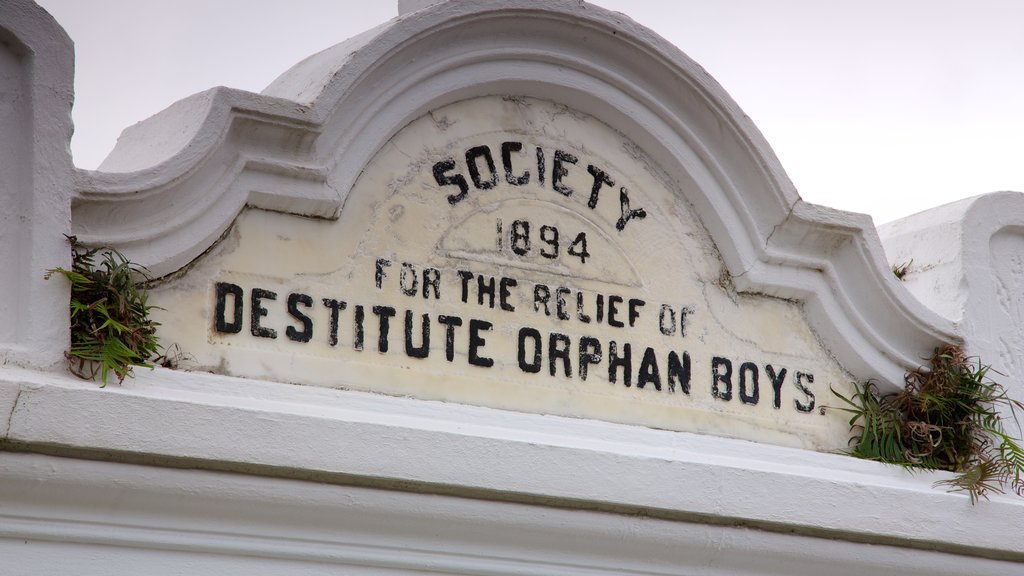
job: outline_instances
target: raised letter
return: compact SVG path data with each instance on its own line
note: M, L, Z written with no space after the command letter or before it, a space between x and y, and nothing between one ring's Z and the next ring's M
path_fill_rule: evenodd
M286 326L286 336L291 340L298 342L307 342L311 339L313 328L311 319L297 308L299 303L308 308L313 306L313 299L309 295L298 293L290 293L287 302L288 313L302 324L301 332L292 326Z
M522 144L519 142L504 142L501 146L501 153L506 182L512 185L518 186L528 184L530 177L530 172L525 170L521 176L513 176L511 162L511 152L518 152L522 150Z
M668 371L667 378L669 391L674 392L676 381L679 382L681 391L688 395L690 391L691 361L689 354L684 350L681 363L679 357L675 351L670 351L668 357Z
M379 328L378 351L381 353L387 353L389 348L388 342L389 328L389 318L395 316L396 312L395 308L387 306L373 306L371 311L379 317Z
M623 380L626 387L631 387L631 347L629 343L623 343L623 354L621 358L618 354L617 342L611 340L609 344L608 377L610 383L616 383L616 369L621 366L623 370Z
M459 187L460 193L447 196L447 201L453 206L465 198L468 192L468 184L464 176L457 174L453 176L449 176L445 173L455 168L455 163L453 159L447 159L434 164L432 171L436 182L439 186L454 185Z
M218 332L227 333L240 333L243 321L243 306L242 302L244 295L243 289L237 285L231 283L217 282L215 288L216 299L215 312L215 328ZM226 321L227 297L229 293L233 298L233 319L230 323Z
M483 320L471 319L469 326L469 341L468 360L471 365L486 367L491 367L494 363L493 359L485 357L479 355L479 351L486 343L484 338L480 336L480 331L489 331L493 327L492 323Z
M582 337L579 342L579 373L581 380L586 381L588 374L588 366L591 364L598 364L602 359L602 350L600 342L596 339L591 337Z
M555 150L552 172L552 183L554 190L566 196L570 196L573 192L572 188L562 183L561 179L568 174L568 170L564 167L564 163L575 164L579 161L574 155L560 150Z
M759 400L759 371L756 365L750 362L745 362L740 366L739 373L739 396L742 403L756 405ZM748 381L747 374L750 374L750 380L752 391L748 393L747 387Z
M608 300L608 310L607 321L608 325L619 328L624 327L624 324L616 319L617 311L616 305L623 302L622 296L613 295L609 295Z
M661 391L662 388L659 369L654 351L651 347L647 347L639 369L638 375L637 388L642 388L648 383L653 383L657 391Z
M276 339L276 331L272 329L260 326L260 318L268 314L268 310L262 306L261 299L276 300L276 293L271 291L259 288L253 288L251 294L251 332L253 336Z
M813 374L804 373L797 371L794 382L795 386L806 396L808 403L803 405L799 400L794 399L795 406L798 411L808 413L814 410L815 404L815 394L803 384L802 380L806 380L808 384L813 384L814 380Z
M732 396L732 380L731 382L732 368L731 361L725 358L715 356L712 360L712 397L727 401L731 400ZM719 387L719 383L724 384L724 390ZM724 368L724 372L720 371L719 368Z
M466 153L465 157L470 176L476 188L480 190L488 190L494 187L497 183L497 175L494 162L488 146L483 145L471 148ZM477 158L483 157L486 163L490 176L488 180L481 180L479 169L477 165Z
M563 362L563 372L566 377L572 376L569 351L570 345L570 340L568 336L564 334L552 332L549 336L549 346L548 351L550 376L555 376L557 371L556 366L556 360L560 358Z
M609 186L613 186L614 182L609 178L607 174L600 169L592 165L588 165L588 172L593 176L594 180L588 204L589 209L595 209L598 202L600 190L603 184L607 184Z
M438 322L446 327L445 350L445 356L447 361L452 362L454 357L454 331L455 327L461 326L463 322L461 318L456 316L440 315L438 317Z
M511 312L515 312L515 306L507 301L511 295L510 289L517 286L517 281L512 278L502 277L500 281L500 308L505 311Z
M383 258L379 258L376 260L375 273L375 286L377 289L381 289L383 280L386 276L385 268L391 266L391 261Z
M616 229L622 231L625 227L628 221L634 218L643 220L646 216L646 211L642 208L630 210L630 202L627 188L621 186L620 191L620 209L621 215L616 224Z
M413 312L410 310L406 310L405 317L405 349L408 356L416 358L427 358L429 351L429 341L430 331L429 314L422 314L421 342L421 346L415 348L412 342L413 320Z
M787 373L787 368L782 368L777 374L774 366L768 364L765 367L767 373L772 384L773 392L773 406L776 410L781 408L781 388Z
M538 373L541 369L542 362L541 339L541 335L536 329L528 327L524 327L519 330L518 339L518 364L521 370L527 373ZM525 345L528 338L533 340L533 358L532 362L527 362Z
M338 344L338 330L340 310L346 309L346 302L325 298L322 301L325 307L330 309L328 337L328 344L333 347Z
M418 291L418 276L414 267L411 263L403 263L400 274L400 288L403 293L408 296L415 296Z

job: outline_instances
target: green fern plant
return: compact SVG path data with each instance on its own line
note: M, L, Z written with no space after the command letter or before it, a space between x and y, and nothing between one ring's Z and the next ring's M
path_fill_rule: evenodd
M71 284L70 314L71 326L71 347L66 353L72 373L84 379L95 379L98 375L104 387L107 383L109 375L113 372L119 383L132 374L134 366L153 368L148 360L156 354L158 344L155 332L158 325L149 315L153 307L147 304L147 295L137 282L138 278L146 279L146 274L115 250L83 249L74 237L69 237L72 247L72 269L53 268L44 276L48 279L55 274L63 275Z
M872 382L856 386L850 398L832 390L846 405L842 410L851 414L851 455L907 467L950 471L958 474L953 479L937 482L956 491L967 491L973 503L991 493L1002 493L1008 484L1018 495L1024 496L1024 453L1019 438L1007 433L999 410L1004 407L1016 422L1016 409L1024 409L1024 404L1009 397L1003 387L988 377L989 367L970 361L958 348L950 346L937 350L930 360L930 368L907 373L903 391L883 395Z

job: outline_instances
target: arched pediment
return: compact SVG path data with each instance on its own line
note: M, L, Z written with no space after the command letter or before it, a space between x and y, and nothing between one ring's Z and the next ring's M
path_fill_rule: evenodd
M957 340L952 324L923 307L892 278L870 218L803 203L762 135L725 92L702 68L672 45L622 15L574 1L508 1L448 2L406 15L299 63L259 95L221 88L191 97L126 132L100 172L79 171L72 227L80 239L117 248L162 277L180 270L216 245L246 206L336 222L363 171L403 129L432 111L477 98L509 96L553 103L597 120L641 151L637 161L649 163L705 229L721 262L723 281L741 294L759 294L800 303L815 334L852 378L901 385L903 372L917 366L934 346Z

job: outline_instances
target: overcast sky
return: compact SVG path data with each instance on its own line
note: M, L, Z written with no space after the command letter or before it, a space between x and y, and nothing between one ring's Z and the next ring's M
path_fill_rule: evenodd
M766 136L804 200L873 215L877 224L958 199L996 190L1024 190L1024 2L1012 0L859 0L852 2L809 0L602 0L595 3L626 14L675 43L722 84ZM77 166L94 170L112 148L120 131L193 93L220 85L258 92L295 62L397 15L395 0L88 0L37 0L55 16L76 43L76 81L74 156Z

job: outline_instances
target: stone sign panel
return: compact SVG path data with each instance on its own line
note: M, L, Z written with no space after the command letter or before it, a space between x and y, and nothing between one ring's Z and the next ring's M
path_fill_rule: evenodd
M254 209L243 211L226 237L185 271L154 289L151 302L159 307L163 342L179 344L200 369L283 382L345 388L714 434L819 449L844 447L847 425L841 416L823 411L831 386L845 388L850 379L812 334L798 303L735 292L711 238L682 193L683 183L673 181L634 143L599 120L548 100L493 96L464 101L428 112L395 134L364 169L348 193L338 220L313 219Z

